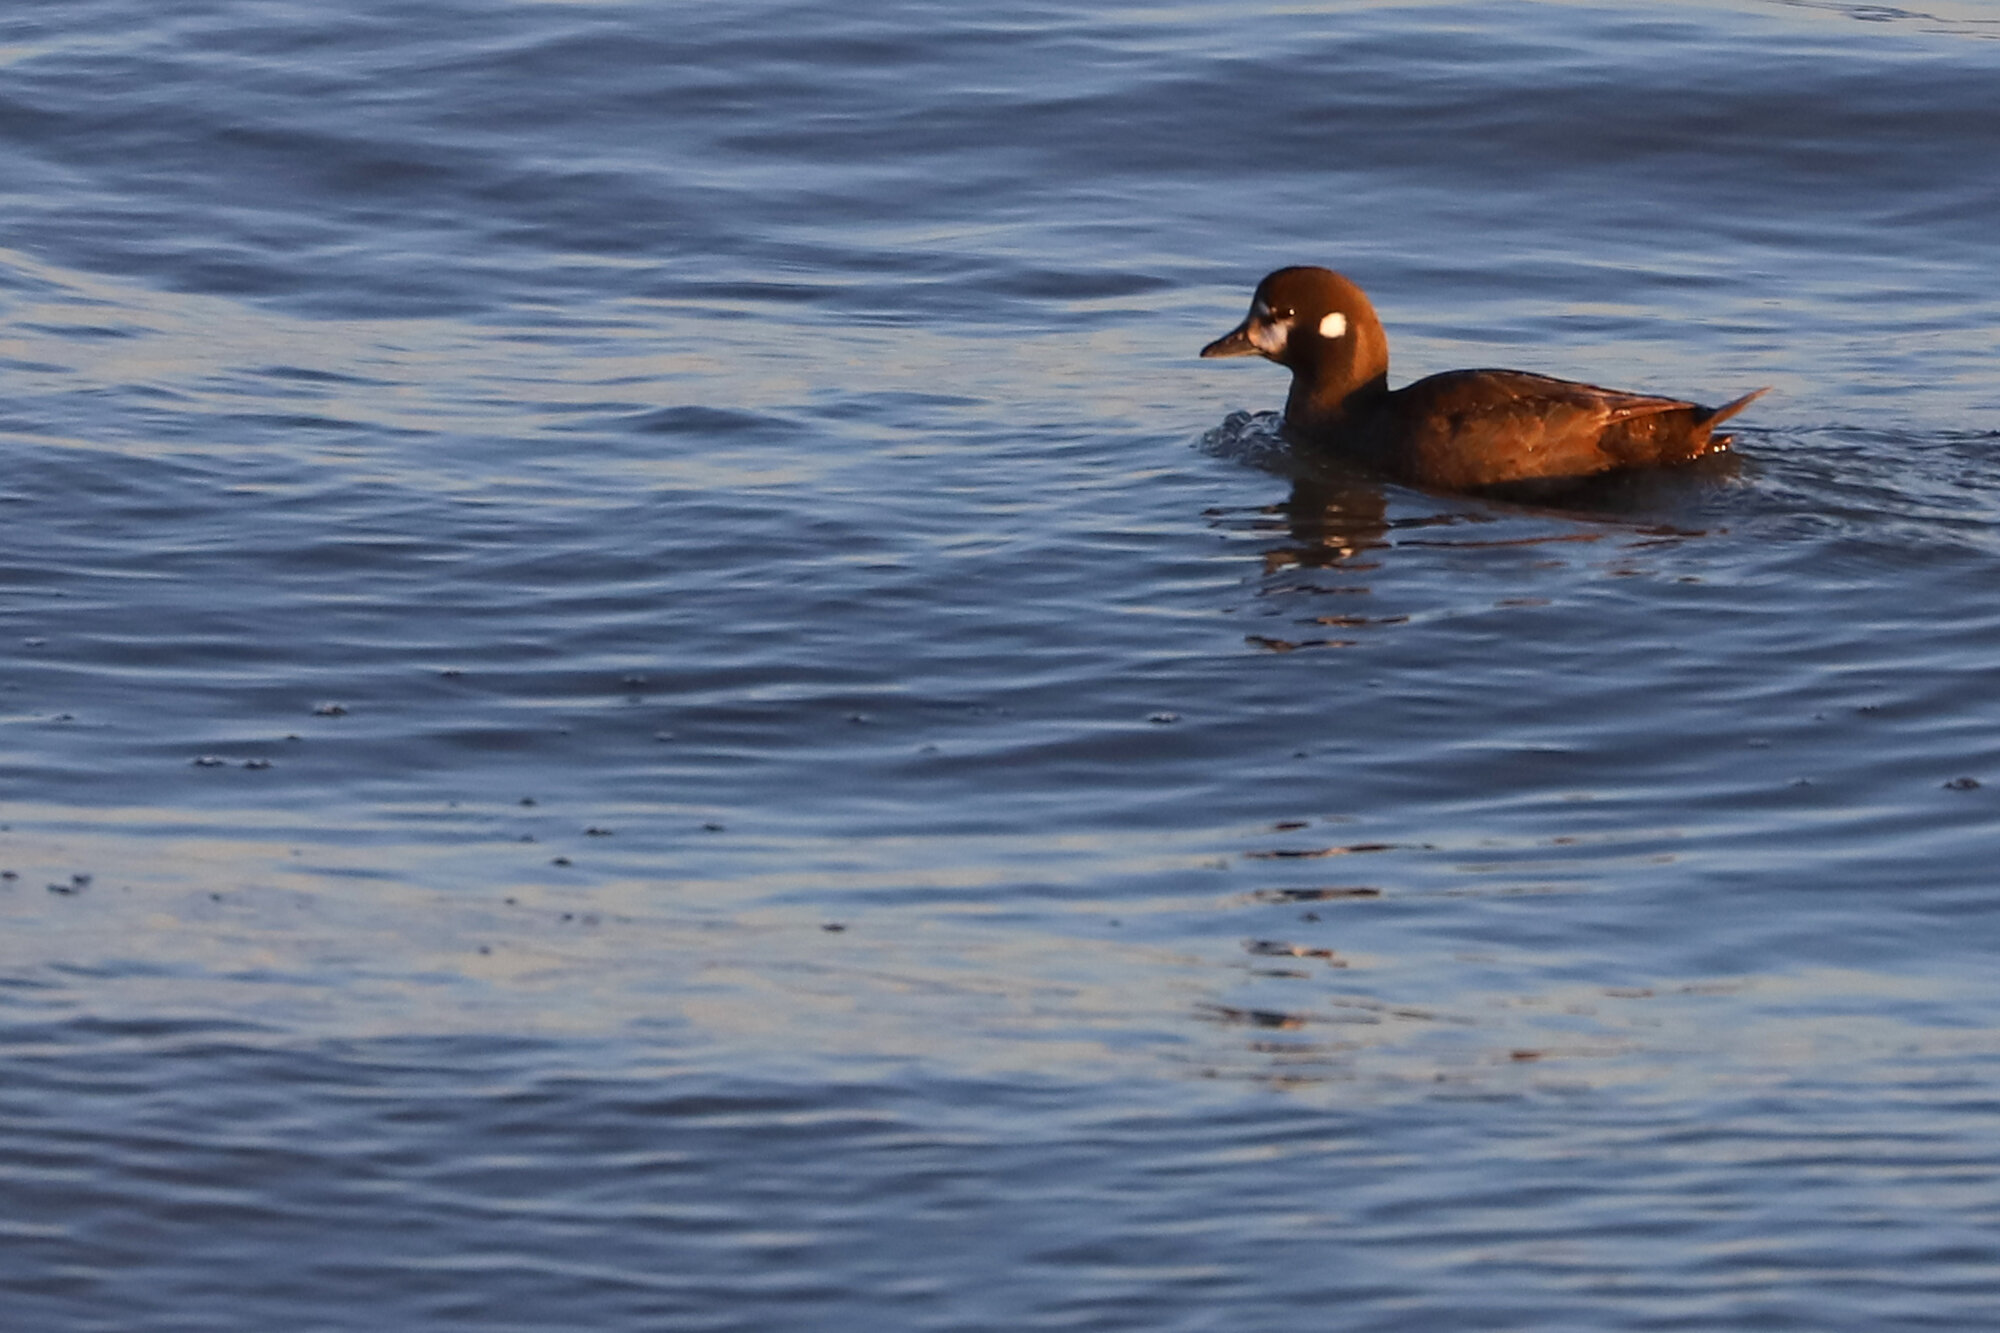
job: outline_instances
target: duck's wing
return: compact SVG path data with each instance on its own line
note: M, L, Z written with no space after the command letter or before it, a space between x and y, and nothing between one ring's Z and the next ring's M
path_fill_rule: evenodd
M1467 370L1431 376L1395 393L1396 452L1413 481L1453 489L1469 489L1531 479L1586 476L1620 467L1651 466L1685 461L1719 447L1711 438L1711 428L1758 396L1754 393L1716 410L1689 401L1621 391L1527 372L1503 370Z

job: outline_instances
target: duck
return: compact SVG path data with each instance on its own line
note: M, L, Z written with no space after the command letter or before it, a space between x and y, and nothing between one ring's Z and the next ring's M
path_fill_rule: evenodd
M1526 371L1474 368L1433 374L1398 389L1389 389L1387 336L1369 299L1351 279L1324 267L1294 266L1274 270L1257 285L1248 313L1238 326L1201 349L1202 359L1258 355L1291 369L1292 381L1283 416L1283 434L1297 443L1337 455L1401 483L1447 492L1544 489L1617 471L1674 466L1728 450L1733 439L1714 430L1769 390L1762 387L1713 409L1691 401L1610 389Z

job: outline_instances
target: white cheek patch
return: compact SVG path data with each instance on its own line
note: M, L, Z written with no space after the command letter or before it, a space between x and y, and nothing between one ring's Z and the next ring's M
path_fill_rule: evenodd
M1252 324L1249 330L1249 341L1264 355L1274 358L1282 354L1288 343L1291 326L1289 322L1268 322L1260 321Z
M1346 317L1338 310L1326 315L1319 324L1318 331L1322 338L1334 339L1343 335L1348 328Z

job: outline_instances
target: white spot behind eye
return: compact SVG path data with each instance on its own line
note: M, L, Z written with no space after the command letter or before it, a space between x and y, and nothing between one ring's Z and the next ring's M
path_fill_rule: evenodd
M1332 339L1342 336L1348 327L1346 317L1338 310L1326 315L1319 324L1319 334L1324 338Z

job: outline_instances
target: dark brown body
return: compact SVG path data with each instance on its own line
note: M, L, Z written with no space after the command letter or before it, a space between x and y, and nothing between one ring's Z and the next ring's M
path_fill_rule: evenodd
M1261 354L1293 370L1293 382L1285 413L1285 432L1302 443L1340 453L1404 482L1437 489L1463 491L1583 478L1614 470L1675 465L1727 448L1730 440L1713 429L1764 392L1760 389L1716 409L1681 400L1623 392L1521 371L1486 369L1453 371L1427 377L1396 391L1387 388L1387 340L1365 295L1347 279L1322 268L1279 269L1260 284L1249 315L1237 329L1203 349L1203 357Z
M1728 448L1730 437L1714 435L1713 427L1758 395L1752 394L1715 410L1684 401L1627 393L1525 372L1501 370L1460 370L1432 376L1395 391L1368 396L1323 430L1287 427L1307 443L1334 449L1400 480L1438 489L1469 490L1521 482L1586 477L1617 469L1671 466Z

